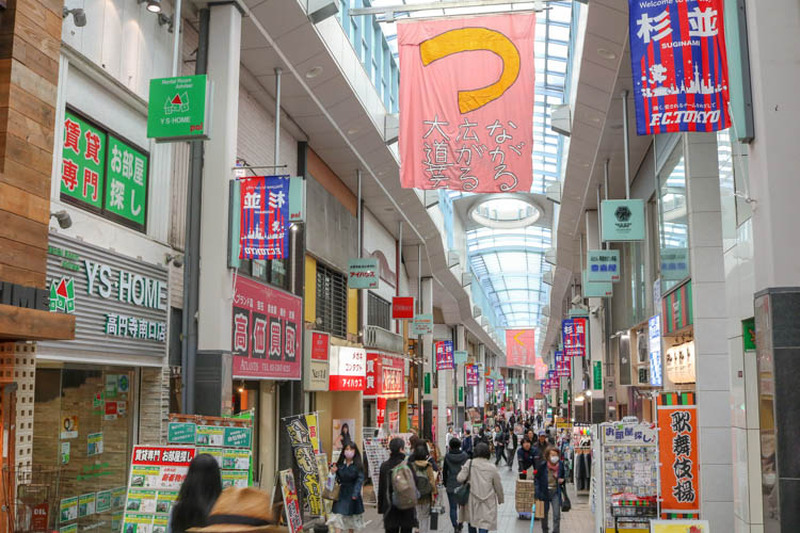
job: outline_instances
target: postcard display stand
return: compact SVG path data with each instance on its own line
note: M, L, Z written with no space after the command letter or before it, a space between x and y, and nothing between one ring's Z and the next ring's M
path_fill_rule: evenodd
M656 498L658 494L658 431L653 425L645 423L633 424L624 424L620 422L599 424L595 440L595 447L591 502L595 511L596 531L614 531L615 523L611 509L613 495L624 493L641 498Z

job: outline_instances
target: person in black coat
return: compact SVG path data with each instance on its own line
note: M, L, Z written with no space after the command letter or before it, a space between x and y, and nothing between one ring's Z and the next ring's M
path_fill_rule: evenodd
M417 527L416 513L415 508L404 510L398 509L392 505L392 492L391 473L394 468L405 461L404 442L402 438L394 438L389 442L390 458L380 466L378 494L378 512L384 516L384 528L386 533L412 533L413 528Z
M519 476L522 480L527 479L528 472L536 470L537 458L531 442L528 438L523 438L522 444L517 453Z
M458 506L455 497L455 492L461 484L457 481L457 477L469 457L461 448L461 442L456 438L452 438L449 443L449 450L445 457L443 470L445 486L448 498L450 517L451 523L456 533L460 533L463 528L463 524L458 521Z
M463 452L467 454L471 459L473 452L473 437L470 430L466 428L464 437L461 448Z
M535 492L536 498L544 503L544 516L541 521L543 533L548 533L549 529L548 524L550 515L552 512L553 533L560 533L560 520L562 500L562 486L565 481L565 465L560 459L559 451L551 446L545 453L546 460L536 472L535 481Z
M352 442L345 445L344 449L336 465L331 468L331 472L335 474L340 487L339 499L333 503L331 515L327 524L334 527L337 533L344 531L353 532L364 528L363 519L364 507L361 492L365 475L361 456L356 445Z

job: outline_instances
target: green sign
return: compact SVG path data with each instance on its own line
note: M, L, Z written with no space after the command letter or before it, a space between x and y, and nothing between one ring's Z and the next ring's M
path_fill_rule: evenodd
M460 403L464 401L464 388L462 387L458 387L458 402Z
M584 298L600 298L611 297L613 294L613 284L610 282L596 282L588 281L588 274L585 269L582 274L582 292Z
M645 239L645 226L644 201L639 199L631 199L629 200L607 200L602 202L601 212L602 218L602 237L604 242L613 241L639 241Z
M566 405L569 401L569 394L567 389L564 389L563 392L563 400L562 404Z
M592 282L615 282L620 280L620 254L618 250L590 250L587 254L587 281Z
M348 261L348 288L353 289L378 289L380 284L380 272L377 258L355 258Z
M180 77L154 79L150 80L150 88L148 110L147 137L162 142L208 138L208 82L206 74Z
M170 422L168 425L168 444L195 444L196 434L196 424L192 423Z
M660 252L661 264L661 276L664 280L679 281L689 277L689 252L688 248L661 248Z
M411 330L410 335L414 336L432 334L433 332L433 314L420 314L415 316L411 326Z
M429 373L425 373L424 376L424 394L430 394L431 392L431 374Z
M593 364L593 390L602 390L602 361L593 361L592 366Z
M226 427L224 431L224 446L238 448L250 448L252 439L252 429L243 427Z
M468 358L468 352L459 350L454 352L454 358L455 364L464 364L467 362Z
M147 153L141 150L72 112L68 110L65 114L60 191L62 200L100 214L119 223L144 231L146 220L149 157Z
M744 351L756 351L756 339L755 322L754 318L750 318L742 321Z

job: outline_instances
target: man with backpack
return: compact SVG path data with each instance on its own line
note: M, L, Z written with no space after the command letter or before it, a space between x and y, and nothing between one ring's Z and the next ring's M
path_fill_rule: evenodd
M460 472L462 467L470 457L462 450L461 443L456 437L449 441L449 450L445 457L443 470L446 492L447 492L450 516L451 523L456 533L461 533L464 525L458 521L458 508L455 495L456 489L462 484L457 481L457 477Z
M383 515L385 533L412 533L417 524L416 507L419 496L413 472L406 463L403 438L393 438L389 444L390 458L380 466L378 494L378 512Z
M417 501L416 510L419 533L427 533L430 529L430 519L432 503L435 501L437 495L436 480L436 475L430 461L430 453L426 442L423 440L417 443L417 444L408 460L408 465L413 473L416 486L419 496Z

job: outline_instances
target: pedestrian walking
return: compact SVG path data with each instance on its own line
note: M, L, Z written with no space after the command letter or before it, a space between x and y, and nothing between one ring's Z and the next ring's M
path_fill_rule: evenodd
M449 450L445 457L443 471L446 492L448 499L450 518L451 523L456 533L461 533L463 524L458 519L458 507L455 496L456 489L461 485L457 479L462 467L470 457L461 449L461 442L456 438L452 438L449 443Z
M462 451L467 454L470 458L472 457L473 447L473 441L474 439L471 433L470 429L465 429L465 434L464 438L462 442Z
M504 503L504 495L501 480L496 466L491 463L488 445L481 443L474 448L474 457L463 465L456 479L460 483L470 483L470 490L468 503L462 507L463 512L462 519L469 524L469 533L486 533L497 529L497 521L498 507Z
M507 459L509 470L513 470L514 458L516 454L518 445L518 437L512 426L512 428L510 431L510 444L507 455Z
M508 463L508 461L505 455L506 435L503 431L499 423L495 428L494 441L496 461L495 462L495 466L499 465L501 459Z
M550 446L546 434L544 430L540 430L538 434L538 439L534 446L535 448L534 452L536 456L536 462L535 466L538 471L546 460L547 457L546 452Z
M517 453L518 465L519 479L523 480L528 479L529 475L532 477L535 472L536 466L536 455L530 440L527 437L523 439L522 444Z
M559 451L554 448L549 448L546 453L546 464L538 470L535 479L535 488L536 498L544 503L544 516L542 520L542 533L549 533L549 517L552 513L552 533L560 533L560 521L562 498L561 486L565 481L565 475L564 466L560 459Z
M384 528L386 533L411 533L417 525L415 506L417 497L417 490L414 484L413 475L405 463L406 459L404 442L402 438L393 438L389 444L390 458L380 466L378 494L378 513L383 515ZM411 497L406 493L411 489Z
M364 528L363 516L364 508L361 492L365 476L362 457L355 443L349 443L345 447L336 464L330 470L336 477L339 484L339 499L333 503L332 512L326 524L335 528L337 533L345 531L353 533Z
M430 453L427 445L424 440L417 443L417 444L411 456L408 460L409 466L413 473L419 495L416 507L416 511L419 533L427 533L430 529L430 522L431 506L437 495L436 480L436 474L430 462Z
M215 458L208 454L199 454L191 462L186 476L182 484L176 501L172 508L169 523L171 533L183 533L190 528L206 526L208 516L222 491L221 475L219 466Z

